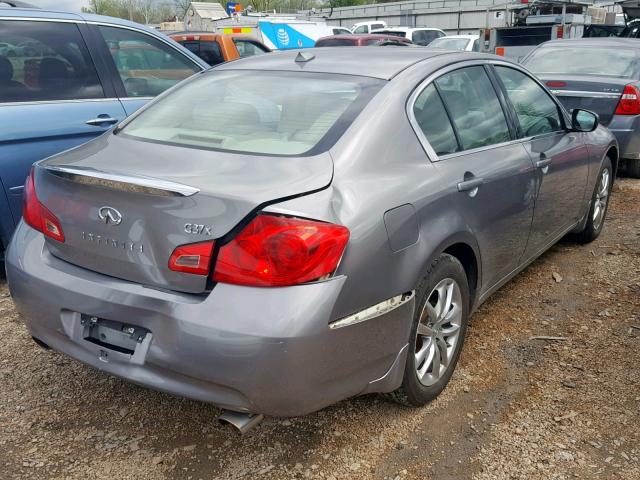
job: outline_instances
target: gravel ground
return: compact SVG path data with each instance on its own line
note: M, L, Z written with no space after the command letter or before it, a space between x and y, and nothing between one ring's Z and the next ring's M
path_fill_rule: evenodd
M640 181L621 178L616 184L604 233L599 240L585 247L563 241L492 297L473 317L461 362L448 388L435 402L420 410L401 408L373 395L345 401L304 418L270 419L242 438L214 421L219 411L211 406L144 389L95 370L55 352L41 350L31 340L13 306L4 280L0 285L0 478L113 479L350 478L398 479L640 479L640 247ZM558 340L531 339L543 335L563 338Z

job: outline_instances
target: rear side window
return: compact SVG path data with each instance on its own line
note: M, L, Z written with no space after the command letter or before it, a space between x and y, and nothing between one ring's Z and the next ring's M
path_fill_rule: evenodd
M507 122L501 104L485 70L480 66L474 66L453 71L438 78L435 82L451 117L460 141L462 149L466 150L500 143L510 140L510 135Z
M15 21L0 21L0 28L2 43L0 43L0 103L15 102L69 100L103 98L104 94L95 69L77 25L69 23Z
M417 123L437 155L443 155L452 153L458 150L458 144L452 127L441 99L433 84L431 84L422 91L415 101L413 108L413 112Z
M148 141L200 148L271 155L296 155L317 153L331 147L384 82L376 79L348 76L298 72L282 72L214 70L195 78L159 101L152 104L122 129L122 135Z
M520 136L526 137L558 131L563 129L557 105L543 89L532 79L520 71L507 67L495 66L496 73L504 85L508 96L515 109L520 126Z
M371 26L371 30L373 30L385 28L385 25L383 24L372 24Z
M188 41L180 42L183 46L206 62L208 64L212 66L225 62L219 45L217 41L203 41Z
M326 39L324 40L320 40L316 43L315 47L326 47L347 46L353 46L357 44L357 39Z
M238 39L234 39L234 42L237 49L240 57L243 58L262 54L267 53L266 49L260 45L254 42L248 40Z
M152 36L137 32L120 28L100 26L99 28L106 42L128 97L142 97L155 96L201 69L196 64L173 48Z

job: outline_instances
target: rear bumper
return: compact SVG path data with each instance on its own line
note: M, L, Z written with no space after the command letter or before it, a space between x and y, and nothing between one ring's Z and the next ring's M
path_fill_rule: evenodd
M607 127L614 135L619 143L620 151L620 158L625 159L640 159L640 116L628 116L614 115L611 121Z
M361 323L336 329L328 327L335 301L344 284L344 278L289 288L252 288L219 284L207 297L163 291L115 279L73 266L49 254L42 235L21 222L6 255L7 275L12 296L32 335L55 349L96 368L148 387L215 404L223 408L280 416L302 415L363 392L390 391L400 385L414 305L413 299L384 315ZM84 340L87 328L81 324L81 313L146 328L150 333L131 356Z

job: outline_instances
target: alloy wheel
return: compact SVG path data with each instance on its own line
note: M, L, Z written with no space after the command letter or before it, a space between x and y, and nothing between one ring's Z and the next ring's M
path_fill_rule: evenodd
M593 227L596 231L599 229L602 222L603 222L609 195L609 190L610 174L609 170L605 168L601 173L596 192L593 201L593 217L592 215Z
M430 386L436 383L445 373L453 362L461 328L463 310L461 290L457 282L449 277L440 281L431 292L422 310L417 330L415 349L415 366L418 379L424 386Z

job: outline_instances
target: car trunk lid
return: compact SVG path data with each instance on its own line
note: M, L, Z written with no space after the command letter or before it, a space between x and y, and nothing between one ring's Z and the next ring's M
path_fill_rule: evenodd
M221 239L252 213L267 203L319 190L329 185L333 174L333 164L328 153L307 157L285 157L250 155L180 147L133 140L114 135L107 135L83 146L39 163L36 169L36 188L39 199L60 221L66 240L62 243L47 238L47 246L53 255L75 265L100 273L145 285L193 293L204 292L207 287L207 276L177 272L169 269L168 262L172 252L179 245Z
M545 75L540 77L547 86L559 99L568 110L579 108L589 110L598 114L603 125L608 125L613 116L626 84L635 82L631 79L622 78L587 76Z

